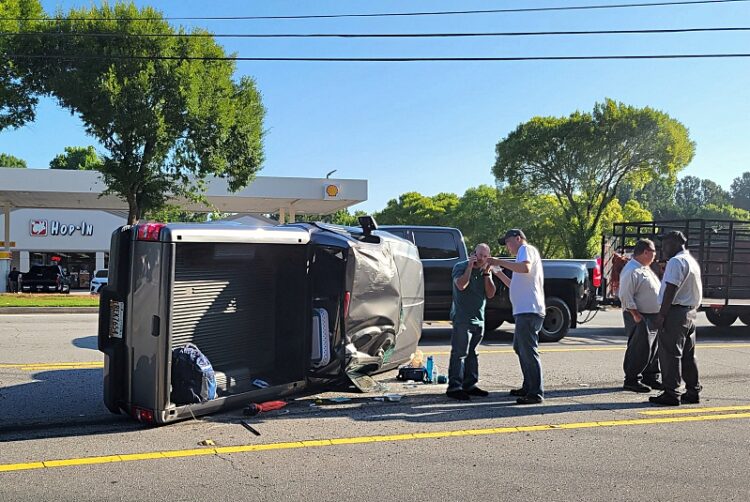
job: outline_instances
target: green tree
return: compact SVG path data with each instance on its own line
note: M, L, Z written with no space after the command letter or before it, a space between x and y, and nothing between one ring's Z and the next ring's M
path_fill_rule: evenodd
M520 125L496 145L496 162L492 171L499 182L523 187L531 193L550 193L557 199L563 214L569 249L574 257L587 257L596 251L595 238L604 211L616 196L619 185L625 180L638 190L655 177L673 175L689 163L694 153L694 146L685 127L664 113L650 108L637 108L606 99L604 103L596 103L592 113L575 112L568 117L536 117Z
M0 153L0 167L9 168L26 168L27 164L25 160L16 157L11 155L5 154Z
M741 176L734 179L731 185L730 190L732 203L735 207L750 211L750 172L744 172Z
M358 217L366 215L366 212L359 210L355 211L353 214L349 213L348 209L342 209L333 213L322 215L313 214L307 215L297 215L296 220L303 222L320 222L338 225L351 226L359 226Z
M92 145L87 147L65 147L64 153L56 156L50 163L50 169L77 170L100 170L103 162Z
M233 80L234 61L210 59L226 57L223 49L210 37L143 37L148 33L185 33L183 29L174 30L154 8L137 9L133 4L105 4L100 7L74 9L58 16L58 22L44 24L47 33L75 33L83 36L38 36L36 52L51 57L40 59L20 59L37 78L37 84L47 94L56 97L61 105L80 117L88 133L100 140L105 151L101 171L108 193L116 194L129 204L129 223L135 223L147 210L158 210L171 198L200 199L206 177L213 175L227 179L230 190L239 190L253 180L263 161L262 124L265 111L253 79Z
M374 217L378 223L387 224L428 225L448 226L451 220L451 214L458 204L459 200L457 194L441 193L431 197L422 195L417 192L408 192L399 196L398 200L394 199L390 200L382 211L375 213Z
M636 201L645 209L652 213L653 218L658 219L670 219L678 217L678 213L675 203L675 194L677 181L676 176L661 176L652 179L641 188L636 190L631 184L624 181L618 189L618 199L622 207L631 199Z
M34 112L38 99L33 89L31 74L27 68L8 58L3 57L0 66L0 132L7 128L16 128L34 119ZM0 5L0 55L28 51L28 38L20 35L10 36L2 36L3 33L17 34L21 32L33 29L34 23L23 21L13 21L9 19L30 18L37 18L43 15L42 7L37 0L1 0Z

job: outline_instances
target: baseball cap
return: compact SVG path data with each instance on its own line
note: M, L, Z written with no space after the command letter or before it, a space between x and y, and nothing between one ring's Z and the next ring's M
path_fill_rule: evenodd
M662 240L673 240L681 244L687 244L687 239L681 231L674 230L664 234L663 234L658 237Z
M506 232L504 236L503 236L498 239L498 243L501 245L505 245L506 238L514 237L520 237L524 240L526 240L526 237L523 231L519 229L511 229Z

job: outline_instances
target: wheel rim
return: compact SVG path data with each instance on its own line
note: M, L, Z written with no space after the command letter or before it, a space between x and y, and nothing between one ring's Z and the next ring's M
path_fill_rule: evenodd
M563 323L563 315L562 310L556 307L550 307L546 309L546 313L545 318L543 324L543 331L548 334L557 333L560 329Z

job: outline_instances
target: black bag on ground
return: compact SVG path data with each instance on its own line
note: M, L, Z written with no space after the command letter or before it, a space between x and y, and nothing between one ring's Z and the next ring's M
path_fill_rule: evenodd
M205 402L214 399L216 395L216 380L213 368L207 357L194 344L187 344L172 350L172 367L171 372L172 386L170 398L171 402L177 405L181 405Z

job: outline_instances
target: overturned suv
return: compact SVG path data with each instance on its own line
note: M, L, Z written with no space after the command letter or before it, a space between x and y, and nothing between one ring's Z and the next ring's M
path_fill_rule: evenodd
M116 229L111 240L109 282L101 291L98 346L105 355L104 401L109 411L128 414L141 421L159 424L298 392L310 385L349 379L359 386L366 386L370 374L392 369L409 358L420 338L423 315L423 271L415 245L378 229L371 218L363 217L363 228L306 223L259 227L225 224L142 224ZM210 360L216 387L216 398L186 405L173 398L172 352L192 343Z

